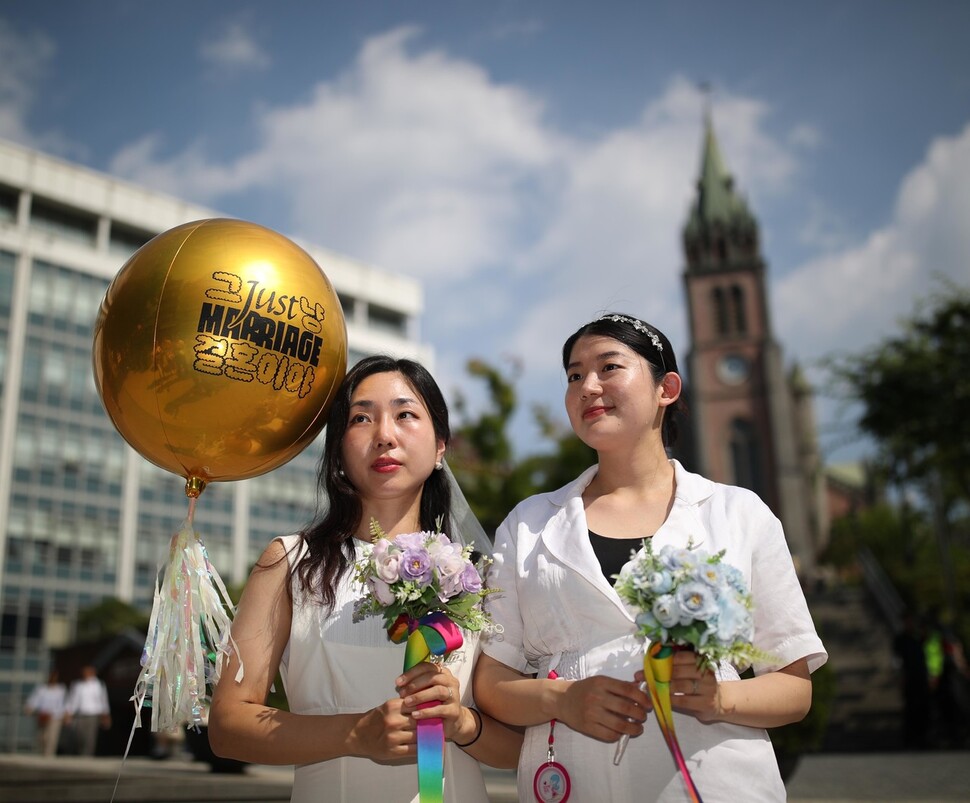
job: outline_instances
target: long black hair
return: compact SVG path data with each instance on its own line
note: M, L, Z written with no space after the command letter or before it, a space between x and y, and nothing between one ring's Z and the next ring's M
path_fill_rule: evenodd
M665 375L671 372L679 374L676 355L666 335L654 326L634 317L620 313L608 313L582 326L565 341L562 350L562 363L565 370L568 366L573 348L581 336L605 336L620 342L644 358L650 366L651 373L656 383L660 383ZM682 395L671 405L666 408L661 427L661 436L664 447L674 446L678 433L678 418L687 413L687 406Z
M381 373L399 373L423 401L429 413L436 438L447 444L450 439L448 409L440 388L426 368L415 361L376 355L361 360L347 374L337 390L328 414L324 448L318 471L318 512L313 522L301 533L308 550L296 568L302 590L309 594L319 593L325 607L332 607L335 601L335 588L354 558L352 539L361 524L363 509L359 494L341 468L341 447L349 422L351 400L358 385L369 376ZM445 471L434 470L424 483L419 512L421 530L433 531L438 521L449 522L451 513L451 490Z

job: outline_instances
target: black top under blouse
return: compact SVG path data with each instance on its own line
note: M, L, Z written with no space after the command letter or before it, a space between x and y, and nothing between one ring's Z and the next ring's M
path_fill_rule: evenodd
M589 537L592 548L600 564L602 572L613 586L615 582L615 576L631 558L631 552L636 552L642 544L642 537L617 539L604 537L590 530Z

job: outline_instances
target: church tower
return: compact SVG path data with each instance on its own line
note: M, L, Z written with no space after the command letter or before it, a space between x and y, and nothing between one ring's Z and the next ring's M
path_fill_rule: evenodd
M760 250L758 224L724 166L709 114L705 118L705 129L698 189L682 234L686 265L683 275L689 315L690 350L686 361L693 446L698 471L713 480L745 487L756 492L782 521L791 551L801 572L811 572L827 523L823 513L822 476L809 394L797 368L786 377L782 352L772 330L766 280L767 267Z

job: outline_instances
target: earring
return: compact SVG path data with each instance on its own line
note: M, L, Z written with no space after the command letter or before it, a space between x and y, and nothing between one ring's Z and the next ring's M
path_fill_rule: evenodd
M344 477L345 476L345 472L341 467L337 472L340 477Z
M443 466L443 462L439 461L434 465L435 470L442 470Z

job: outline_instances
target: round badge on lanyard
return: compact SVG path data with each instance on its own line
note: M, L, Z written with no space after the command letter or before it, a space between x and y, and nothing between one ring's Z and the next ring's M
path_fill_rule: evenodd
M557 720L553 719L550 723L550 729L548 743L547 760L537 770L534 777L533 787L536 801L540 803L565 803L569 799L571 788L570 776L564 766L555 760L554 741L554 728ZM550 671L548 678L555 680L558 676L555 671Z

